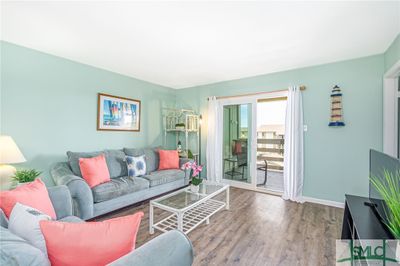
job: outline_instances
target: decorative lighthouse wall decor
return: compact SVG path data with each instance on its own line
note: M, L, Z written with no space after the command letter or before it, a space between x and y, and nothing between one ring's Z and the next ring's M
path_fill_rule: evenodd
M332 90L331 97L331 117L330 121L329 126L336 127L346 126L345 125L344 121L343 123L342 104L342 95L341 90L339 86L335 85Z

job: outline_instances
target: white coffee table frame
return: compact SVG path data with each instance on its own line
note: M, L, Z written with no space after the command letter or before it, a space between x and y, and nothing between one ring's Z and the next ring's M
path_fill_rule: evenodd
M157 202L186 191L191 193L188 187L150 201L149 224L149 230L150 234L153 234L155 229L165 232L175 229L179 230L186 234L190 233L194 229L202 223L205 222L209 225L209 220L212 215L224 208L229 211L229 185L225 184L220 184L222 187L214 192L199 200L192 204L181 209L177 209ZM156 207L172 213L171 215L155 223L154 222L154 208ZM225 202L213 199L216 196L226 191L226 198Z

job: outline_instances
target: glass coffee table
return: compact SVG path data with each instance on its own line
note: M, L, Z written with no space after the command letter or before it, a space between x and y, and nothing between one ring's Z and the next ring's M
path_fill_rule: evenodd
M189 187L179 190L159 198L150 201L149 226L150 234L153 234L155 229L165 232L175 229L179 230L186 234L190 232L202 223L205 222L209 225L209 220L212 215L224 208L229 211L229 185L223 184L202 183L199 188L199 192L195 193L190 191ZM156 222L154 220L154 208L158 208L171 213L168 217ZM225 192L225 201L217 200L213 198Z

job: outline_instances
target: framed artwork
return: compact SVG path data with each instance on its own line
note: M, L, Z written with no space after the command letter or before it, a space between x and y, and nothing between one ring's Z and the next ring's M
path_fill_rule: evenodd
M97 126L97 130L122 131L140 131L141 102L138 100L98 93L98 109Z

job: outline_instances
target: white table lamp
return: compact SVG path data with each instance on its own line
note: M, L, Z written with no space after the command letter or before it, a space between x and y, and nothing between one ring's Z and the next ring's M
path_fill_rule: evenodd
M10 189L12 182L12 177L16 171L15 167L8 164L21 163L26 161L26 160L16 144L13 139L9 136L1 135L0 138L0 190L5 190Z

